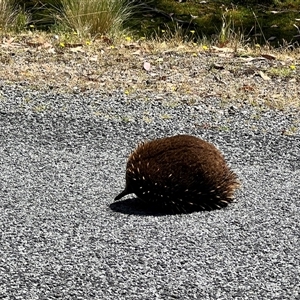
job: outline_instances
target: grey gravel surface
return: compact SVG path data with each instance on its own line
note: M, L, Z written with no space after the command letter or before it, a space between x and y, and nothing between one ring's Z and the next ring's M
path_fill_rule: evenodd
M29 90L25 87L0 85L0 299L233 299L300 299L299 273L299 224L300 156L299 111L281 113L258 107L225 107L216 99L202 99L192 105L181 103L169 105L168 99L141 101L117 92L107 95L98 92L72 95ZM134 206L133 195L126 200L112 204L114 198L124 187L125 164L128 155L139 141L180 133L192 134L214 143L222 152L242 182L242 187L236 194L236 201L225 209L187 214L167 215L153 214Z

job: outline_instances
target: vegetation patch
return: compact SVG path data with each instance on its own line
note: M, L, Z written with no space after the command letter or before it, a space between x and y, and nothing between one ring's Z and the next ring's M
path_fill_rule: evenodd
M105 4L101 1L89 1L89 6L83 1L72 0L48 1L28 1L22 6L20 1L0 0L1 9L0 50L0 79L7 84L21 82L35 89L42 89L70 93L82 93L86 91L102 90L108 93L118 90L123 92L128 99L160 100L173 98L163 105L175 110L177 105L186 104L192 107L204 99L216 98L221 99L224 106L232 106L237 109L249 104L261 109L265 106L282 110L291 109L300 110L299 92L300 74L300 50L296 41L283 43L275 49L269 41L268 35L264 31L264 24L253 9L258 7L265 10L265 15L282 16L293 8L285 2L277 3L242 5L237 2L226 6L226 1L197 2L193 1L174 2L169 6L167 0L147 3L141 2L110 1ZM257 39L262 38L265 44L251 40L245 29L245 21L251 15L255 19L252 31ZM52 19L47 31L40 30L45 21ZM292 28L300 34L298 26L300 19L296 18ZM35 111L42 111L48 108L42 103L40 107L36 107ZM147 33L148 28L147 22L151 22L152 29ZM206 21L206 25L197 24L201 19ZM163 18L163 22L156 23L157 18ZM207 34L209 25L213 33ZM171 115L162 117L168 119Z

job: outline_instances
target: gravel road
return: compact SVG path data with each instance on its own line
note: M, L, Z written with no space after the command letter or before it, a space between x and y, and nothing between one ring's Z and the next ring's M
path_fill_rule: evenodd
M150 299L257 299L300 300L299 269L299 231L300 157L299 111L281 113L263 108L245 106L241 110L232 106L225 107L215 98L199 100L192 105L181 103L171 106L167 100L141 101L117 92L107 95L99 93L57 94L12 85L0 85L0 276L0 299ZM139 141L180 133L193 134L213 143L220 149L242 182L242 188L236 192L236 201L225 209L188 214L166 215L153 214L134 206L134 195L113 204L113 199L124 187L125 164L128 155Z

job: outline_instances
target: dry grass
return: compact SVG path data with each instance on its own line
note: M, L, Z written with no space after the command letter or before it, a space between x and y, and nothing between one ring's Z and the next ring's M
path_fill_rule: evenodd
M93 36L107 34L107 33L114 34L119 34L122 30L123 22L128 19L131 13L131 6L124 0L105 0L101 1L97 0L60 0L62 8L61 9L58 22L61 27L75 32L81 36Z
M21 13L19 9L14 6L12 1L10 0L0 0L0 28L2 31L6 31L11 30L18 31L27 21L27 17L26 15Z
M127 36L114 40L108 37L102 37L91 42L81 38L71 43L61 42L61 36L56 39L52 35L32 33L12 37L2 36L0 47L0 77L4 83L26 82L26 85L36 89L54 90L58 92L65 92L104 91L108 93L116 90L120 90L129 97L143 99L174 99L168 105L176 105L183 101L193 105L196 101L217 97L223 100L224 105L233 105L241 109L246 103L260 108L269 107L282 110L295 109L300 111L300 92L299 88L300 78L300 51L287 49L279 51L266 48L251 49L247 48L220 48L207 44L183 43L177 40L170 40L166 42L135 40ZM144 67L145 62L150 63L150 70Z

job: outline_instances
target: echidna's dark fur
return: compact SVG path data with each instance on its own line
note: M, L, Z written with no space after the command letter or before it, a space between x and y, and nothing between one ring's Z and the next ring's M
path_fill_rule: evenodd
M228 167L222 155L216 147L209 143L193 136L183 135L179 135L160 139L140 144L136 149L129 157L126 170L126 186L124 191L115 198L115 201L130 193L135 193L137 197L148 202L169 208L174 211L185 212L211 209L225 207L228 203L232 202L234 190L239 186L237 177Z

